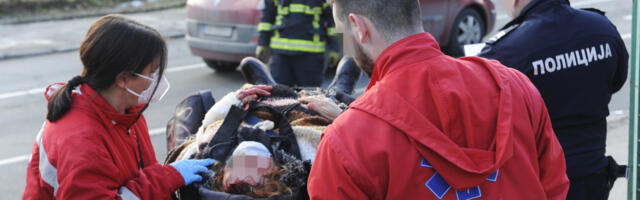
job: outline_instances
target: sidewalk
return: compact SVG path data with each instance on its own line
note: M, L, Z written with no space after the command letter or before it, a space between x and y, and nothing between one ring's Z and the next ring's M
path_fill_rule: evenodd
M56 21L51 21L12 25L0 25L0 56L0 60L62 52L74 51L78 49L82 41L90 26L99 17L91 17L87 18ZM186 9L183 7L159 11L131 14L125 14L125 16L157 29L165 38L180 38L184 36L186 25Z

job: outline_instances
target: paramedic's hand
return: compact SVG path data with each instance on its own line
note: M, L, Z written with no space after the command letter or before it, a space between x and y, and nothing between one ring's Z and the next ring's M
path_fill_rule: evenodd
M249 88L238 91L236 97L244 104L257 100L258 96L270 96L271 94L270 92L272 88L272 86L260 85L256 85L249 87Z
M328 54L328 67L331 68L335 68L340 60L339 53L335 51L329 51Z
M256 47L256 51L255 54L256 58L263 62L263 63L267 63L269 57L270 51L269 52L269 47L259 45L259 46Z
M205 159L197 160L182 160L171 163L170 165L174 167L181 175L185 181L185 185L189 185L194 182L202 181L203 178L197 173L207 172L208 170L207 166L209 166L213 164L215 160L213 159Z
M321 115L331 120L333 120L336 118L342 113L342 109L335 103L330 99L324 96L318 95L316 96L311 96L305 97L298 99L299 102L307 104L309 110L311 110L317 112Z

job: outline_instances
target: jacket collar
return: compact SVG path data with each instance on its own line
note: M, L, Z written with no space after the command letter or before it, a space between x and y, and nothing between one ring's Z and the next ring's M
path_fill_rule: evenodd
M526 18L528 16L534 13L544 10L547 10L545 9L548 5L557 4L569 4L569 0L533 0L527 4L518 15L518 16L506 24L501 30L503 30L516 24L519 24L523 22Z
M406 66L407 64L414 63L420 60L425 60L438 55L443 55L436 41L431 34L424 32L406 37L394 43L385 49L380 55L376 61L369 85L368 84L367 91L371 88L387 74L400 67Z
M88 104L102 117L110 123L114 125L118 124L122 125L126 127L131 127L138 119L138 114L144 110L145 105L141 105L135 106L126 110L126 113L123 114L116 111L103 97L87 84L82 84L79 86L81 93L73 93L81 99Z

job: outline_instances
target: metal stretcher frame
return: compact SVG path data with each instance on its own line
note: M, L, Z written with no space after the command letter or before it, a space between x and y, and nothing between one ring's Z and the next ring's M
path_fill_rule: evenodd
M639 114L638 110L639 106L639 81L640 75L638 70L640 54L639 49L640 46L639 41L640 31L639 33L640 24L638 12L640 5L637 0L633 0L633 7L632 30L631 56L630 71L631 76L630 79L631 83L630 92L630 106L629 111L630 115L629 120L629 148L628 152L629 158L628 162L629 170L627 175L628 181L628 200L634 200L638 199L640 188L638 188L638 171L639 167L638 158L638 146L640 142L638 136L638 120Z

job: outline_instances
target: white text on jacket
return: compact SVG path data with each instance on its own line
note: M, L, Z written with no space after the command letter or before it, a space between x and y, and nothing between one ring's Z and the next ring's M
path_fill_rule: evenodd
M532 62L534 74L534 76L543 75L547 73L551 73L562 70L570 68L576 66L585 65L583 66L588 67L590 63L600 60L602 60L613 57L609 43L605 43L598 46L595 46L588 48L581 49L538 60ZM598 54L597 50L600 50Z

